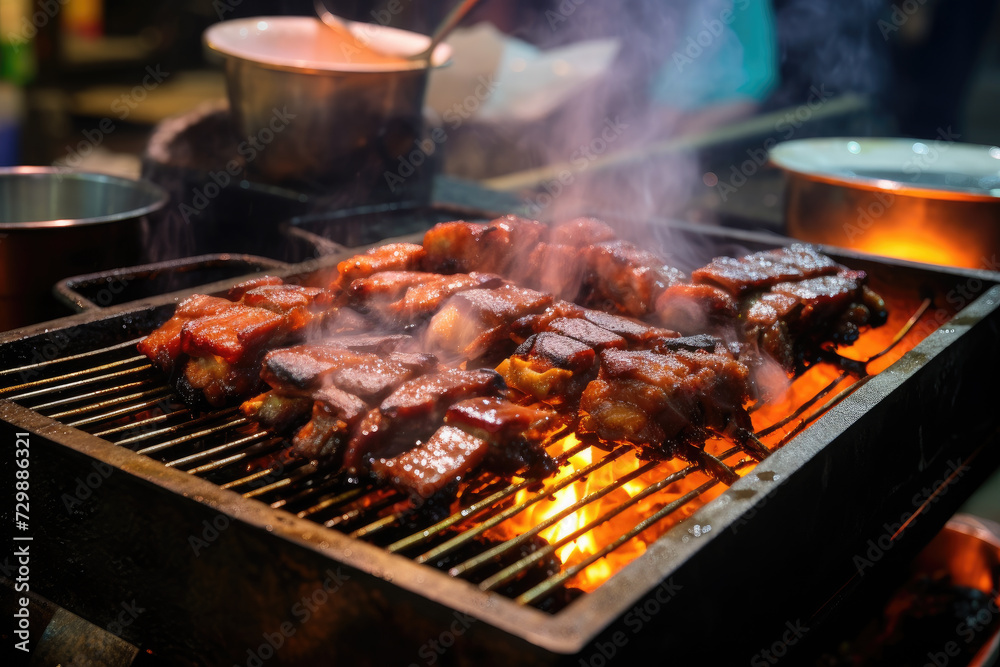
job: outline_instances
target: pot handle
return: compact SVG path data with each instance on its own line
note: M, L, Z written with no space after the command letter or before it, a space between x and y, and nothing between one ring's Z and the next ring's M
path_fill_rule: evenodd
M263 271L275 271L287 269L289 265L278 260L247 254L215 253L109 270L71 277L59 281L53 288L53 293L58 300L78 312L101 309L111 305L154 296L206 284L220 280Z

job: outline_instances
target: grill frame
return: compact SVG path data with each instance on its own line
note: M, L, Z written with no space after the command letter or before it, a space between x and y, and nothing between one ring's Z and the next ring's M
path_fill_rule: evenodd
M964 429L963 438L947 437L948 419L903 428L907 398L930 394L961 377L955 403L971 424L984 415L995 390L986 392L990 375L1000 368L1000 353L987 350L1000 331L1000 287L995 284L893 366L858 389L690 519L714 529L696 539L676 526L604 585L551 616L404 558L221 489L214 484L61 424L3 399L0 404L4 430L33 433L32 480L39 480L42 513L39 590L53 601L102 625L113 621L119 602L142 595L164 611L146 612L121 631L124 637L174 657L224 664L260 645L263 634L276 631L288 620L298 592L314 590L326 567L337 563L351 574L343 592L351 604L326 605L309 619L309 630L287 638L292 664L309 664L328 637L349 664L365 664L368 645L357 641L359 617L368 626L386 621L398 635L398 647L386 647L372 665L387 658L419 663L421 647L453 626L457 612L480 619L460 634L462 649L449 651L443 660L547 665L614 639L638 604L654 598L661 582L674 580L695 594L677 594L664 628L629 643L633 652L655 638L674 645L696 635L702 620L720 615L714 595L739 589L717 579L716 569L736 577L762 569L761 555L741 558L734 568L726 551L745 548L746 533L752 529L751 545L775 541L801 498L830 487L830 475L864 462L866 474L852 477L853 482L874 484L879 492L851 494L864 514L851 520L828 507L815 513L813 526L828 521L827 540L838 524L851 536L850 547L893 511L910 488L932 481L946 456L965 457L976 451L972 438L989 436L990 423ZM0 359L26 353L54 331L106 341L162 321L183 292L23 329L0 336ZM888 453L911 463L880 479L871 472L894 470L878 464L878 438L922 433L915 456L895 446ZM89 515L83 523L65 509L63 494L100 468L112 467L83 504ZM879 264L967 281L1000 282L1000 275L981 271L933 269L887 260ZM220 516L229 524L199 557L187 540L197 527ZM160 554L148 554L129 498L143 497ZM697 234L743 244L778 245L782 238L699 230ZM217 580L219 571L235 565L260 583L242 589ZM294 266L286 274L305 273L335 264L339 255ZM788 577L772 568L756 576L755 587ZM277 573L255 563L257 558L289 566L290 572ZM207 285L197 291L219 292L237 280ZM177 594L181 582L193 582L196 594ZM862 260L862 256L830 251L840 259ZM73 352L88 345L71 341ZM234 614L222 623L222 609ZM90 571L93 582L80 581Z

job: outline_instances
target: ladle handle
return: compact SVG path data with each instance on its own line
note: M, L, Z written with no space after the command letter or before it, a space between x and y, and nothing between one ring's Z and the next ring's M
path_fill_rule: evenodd
M427 48L422 52L413 57L414 60L430 60L435 49L453 29L466 15L479 0L463 0L453 8L438 27L431 37L431 40Z

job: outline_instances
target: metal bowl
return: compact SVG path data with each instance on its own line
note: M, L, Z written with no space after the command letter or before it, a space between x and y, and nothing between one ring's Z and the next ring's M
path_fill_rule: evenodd
M79 172L60 168L23 166L0 169L0 329L7 329L56 316L61 313L50 293L53 285L62 278L135 263L142 255L142 246L148 215L162 208L168 201L168 194L155 184L102 174Z
M423 128L422 108L429 70L426 62L402 61L394 65L355 62L331 29L314 17L291 16L238 19L212 25L203 35L207 48L224 57L228 97L239 134L237 151L254 177L274 183L335 185L383 180L385 170L395 171L395 160L416 150ZM378 25L364 24L358 37L377 48L417 54L430 42L427 36ZM439 67L450 58L450 48L443 43L436 48L430 65Z
M786 220L789 235L808 241L846 247L882 255L924 262L996 270L994 255L1000 251L1000 147L962 144L943 137L936 140L865 138L836 138L799 140L781 143L771 151L771 162L786 172Z

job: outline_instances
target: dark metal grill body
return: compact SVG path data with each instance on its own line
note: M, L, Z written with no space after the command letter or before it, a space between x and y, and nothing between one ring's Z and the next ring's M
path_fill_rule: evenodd
M505 547L474 541L487 525L521 509L508 502L525 482L482 479L475 504L456 515L437 507L408 512L403 496L384 488L351 485L309 464L245 466L281 448L283 439L266 432L251 432L235 408L194 415L173 400L160 374L133 350L135 341L170 316L171 296L10 333L0 343L5 391L0 410L6 431L31 433L39 591L87 619L111 624L122 603L134 600L144 611L121 634L172 659L208 664L251 664L272 652L276 664L572 664L598 657L668 651L677 657L720 632L760 636L816 606L816 599L850 576L857 555L909 509L913 525L936 523L923 517L949 503L913 504L921 488L952 476L934 498L990 465L981 448L996 427L988 409L997 396L990 383L1000 367L1000 351L993 348L1000 326L998 276L980 272L932 270L896 263L837 257L910 294L915 304L927 293L943 305L953 288L976 281L979 288L958 313L887 370L861 383L846 377L789 424L788 443L659 540L605 584L567 604L562 584L572 572L554 570L550 552L573 537L539 550L528 535ZM727 444L667 472L643 493L654 493L679 477L698 476L696 490L669 504L647 520L668 519L695 495L707 492L752 463L741 449ZM731 243L753 248L770 242L747 235L721 234L701 239L718 247ZM807 575L815 585L806 597L788 587ZM620 456L617 449L576 475L581 477ZM336 257L294 267L299 274L333 263ZM622 541L646 526L627 526ZM529 499L552 493L550 483Z

